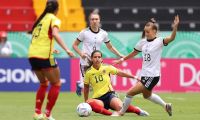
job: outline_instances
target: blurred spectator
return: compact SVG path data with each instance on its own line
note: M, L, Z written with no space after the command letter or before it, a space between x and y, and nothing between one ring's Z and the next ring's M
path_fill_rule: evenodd
M7 57L11 56L11 55L13 52L11 43L8 41L7 40L7 32L3 31L0 31L0 57Z

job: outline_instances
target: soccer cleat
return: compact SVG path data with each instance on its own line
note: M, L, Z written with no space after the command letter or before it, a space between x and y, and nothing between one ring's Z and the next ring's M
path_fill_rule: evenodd
M44 120L55 120L51 115L48 117L47 118L45 114Z
M165 109L169 116L172 116L172 104L171 103L167 103L165 107Z
M44 120L44 116L45 115L41 114L34 113L33 118L33 120Z
M147 111L141 110L140 111L139 117L140 116L149 116L149 113Z
M81 91L82 93L82 89L79 84L81 83L79 82L77 82L76 85L76 93L79 97L80 96L82 95Z
M140 110L139 116L149 116L149 113L147 111L140 109L142 108L137 107L136 108Z

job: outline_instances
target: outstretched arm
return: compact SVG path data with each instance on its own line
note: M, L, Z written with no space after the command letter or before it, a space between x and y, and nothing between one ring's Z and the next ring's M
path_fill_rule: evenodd
M74 57L74 55L72 51L66 46L64 42L61 38L59 34L59 30L58 27L53 27L53 31L52 34L55 39L59 45L63 48L70 57Z
M120 57L122 57L125 56L120 53L119 52L109 41L107 44L106 42L106 47L117 56Z
M138 51L134 49L130 54L118 60L116 60L112 63L114 64L118 64L124 61L125 60L126 60L135 56L139 53Z
M172 33L171 34L170 36L165 38L164 41L165 44L167 44L171 42L175 39L176 34L179 22L179 17L180 16L176 15L174 20Z
M138 77L128 73L123 72L122 70L118 70L117 75L123 77L131 78L136 79L139 81L140 79Z
M85 59L87 56L86 54L81 51L78 47L80 43L81 42L77 39L76 39L73 44L74 45L72 45L74 50L79 54L81 58Z

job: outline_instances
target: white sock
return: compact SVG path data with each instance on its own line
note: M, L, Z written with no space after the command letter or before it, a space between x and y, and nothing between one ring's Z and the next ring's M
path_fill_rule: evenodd
M150 100L150 101L160 105L164 107L164 109L166 104L161 97L153 93L152 94L149 98L146 99Z
M82 81L80 81L79 86L82 88L84 88L84 82Z
M79 87L84 88L84 76L83 78L81 71L80 73L80 80L76 82L80 83L79 84Z
M130 104L131 104L132 98L133 96L126 95L124 99L122 109L121 107L120 113L124 114L127 110Z

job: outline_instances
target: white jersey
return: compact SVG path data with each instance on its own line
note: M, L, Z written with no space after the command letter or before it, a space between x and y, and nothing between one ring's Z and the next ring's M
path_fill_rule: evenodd
M103 42L106 43L107 43L111 40L108 39L108 33L102 29L100 27L99 30L100 31L96 32L92 31L90 27L89 27L85 29L80 32L79 35L77 39L81 42L82 42L82 52L83 52L89 55L90 57L91 55L91 53L95 50L100 50L101 46ZM80 59L80 64L83 65L87 65L87 61L81 58Z
M138 42L135 47L135 50L140 51L142 51L143 60L142 67L141 76L146 76L151 77L160 76L160 62L162 51L162 47L168 44L164 44L163 40L165 40L161 37L159 37L152 40L143 39Z

